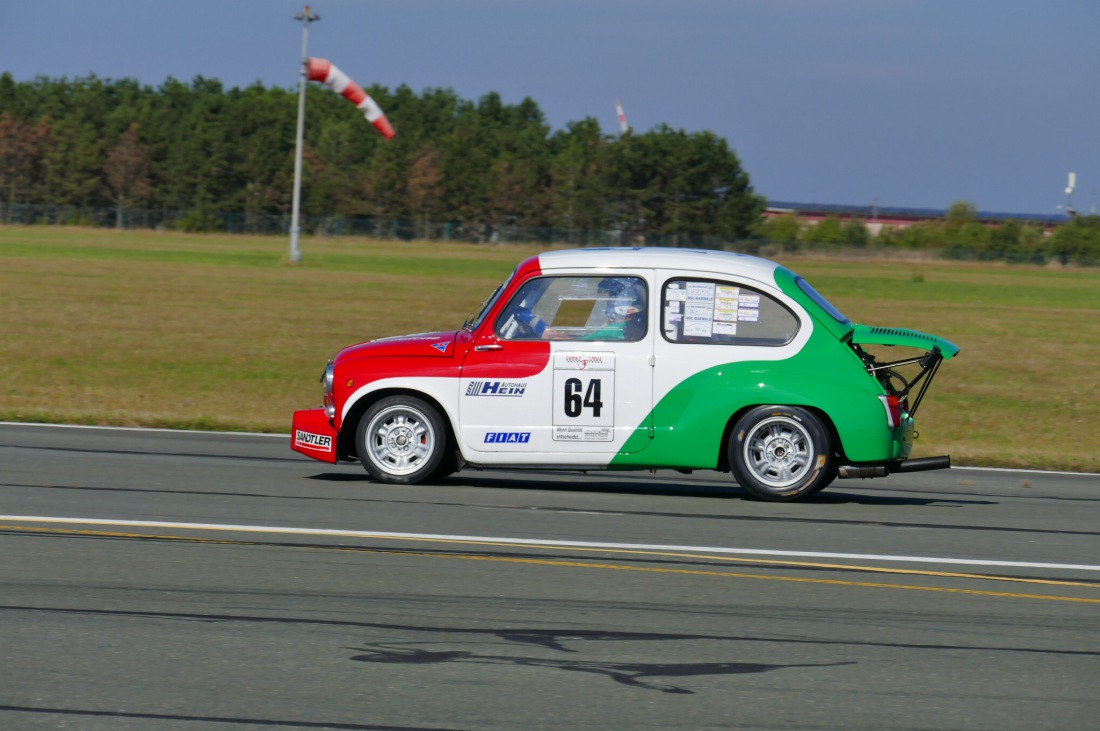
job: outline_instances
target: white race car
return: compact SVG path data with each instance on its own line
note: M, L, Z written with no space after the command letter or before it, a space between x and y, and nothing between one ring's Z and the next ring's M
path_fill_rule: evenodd
M880 477L891 473L949 467L949 456L910 459L916 411L940 363L960 350L942 338L910 330L853 324L797 274L769 260L726 252L654 248L557 250L524 260L461 329L376 340L342 349L323 373L325 407L294 412L291 448L321 461L359 460L376 481L410 484L443 477L462 467L584 470L693 469L728 470L753 497L784 502L818 492L838 477ZM892 362L879 362L863 346L904 346L918 354Z

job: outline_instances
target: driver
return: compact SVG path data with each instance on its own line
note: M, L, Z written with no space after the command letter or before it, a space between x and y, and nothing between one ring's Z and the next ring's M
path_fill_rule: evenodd
M578 338L585 340L639 340L646 332L646 289L641 282L632 278L609 277L602 280L597 287L598 300L603 304L603 323ZM530 310L525 308L516 313L516 319L531 330L536 336L544 339L553 338L577 338L575 334L550 327Z
M599 284L598 293L600 298L604 303L605 324L594 332L585 335L583 339L606 340L638 340L644 335L646 328L646 291L640 281L632 278L606 278Z

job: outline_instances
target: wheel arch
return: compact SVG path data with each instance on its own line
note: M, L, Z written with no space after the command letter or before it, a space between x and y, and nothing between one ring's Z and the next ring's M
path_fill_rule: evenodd
M348 410L341 424L338 441L340 454L339 459L354 461L360 458L357 452L356 433L360 421L365 413L372 405L385 398L392 396L410 396L420 399L434 408L440 414L445 425L448 451L457 451L458 444L451 414L439 400L428 393L410 388L390 387L368 392L355 401Z
M845 458L843 444L835 423L828 413L816 406L800 403L773 404L769 403L756 403L743 406L733 413L728 419L718 446L718 470L724 472L730 472L728 449L729 441L737 424L745 414L755 409L766 406L774 406L778 408L795 406L810 412L819 419L829 436L831 450L840 460Z

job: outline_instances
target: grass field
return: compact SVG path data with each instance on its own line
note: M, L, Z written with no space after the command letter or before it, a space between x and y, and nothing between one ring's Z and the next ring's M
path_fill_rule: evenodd
M375 337L456 327L533 247L304 238L304 264L287 267L285 238L203 235L47 227L0 227L0 293L5 315L0 322L0 420L287 432L292 410L320 405L319 377L326 361L342 346ZM777 255L778 259L802 274L856 322L912 328L944 336L962 347L959 357L944 364L921 409L916 456L951 453L956 464L1100 471L1100 374L1100 271L918 261L813 259Z

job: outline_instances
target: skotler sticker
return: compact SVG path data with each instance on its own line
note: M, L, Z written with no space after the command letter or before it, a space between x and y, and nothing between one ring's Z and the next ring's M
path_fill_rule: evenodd
M321 435L308 432L301 430L295 430L295 444L303 448L327 452L332 451L332 437L327 435Z
M531 432L489 432L485 434L484 443L493 443L497 444L508 443L526 444L530 442Z
M489 396L512 397L523 397L527 387L527 382L493 381L471 381L466 390L465 395L470 396Z

